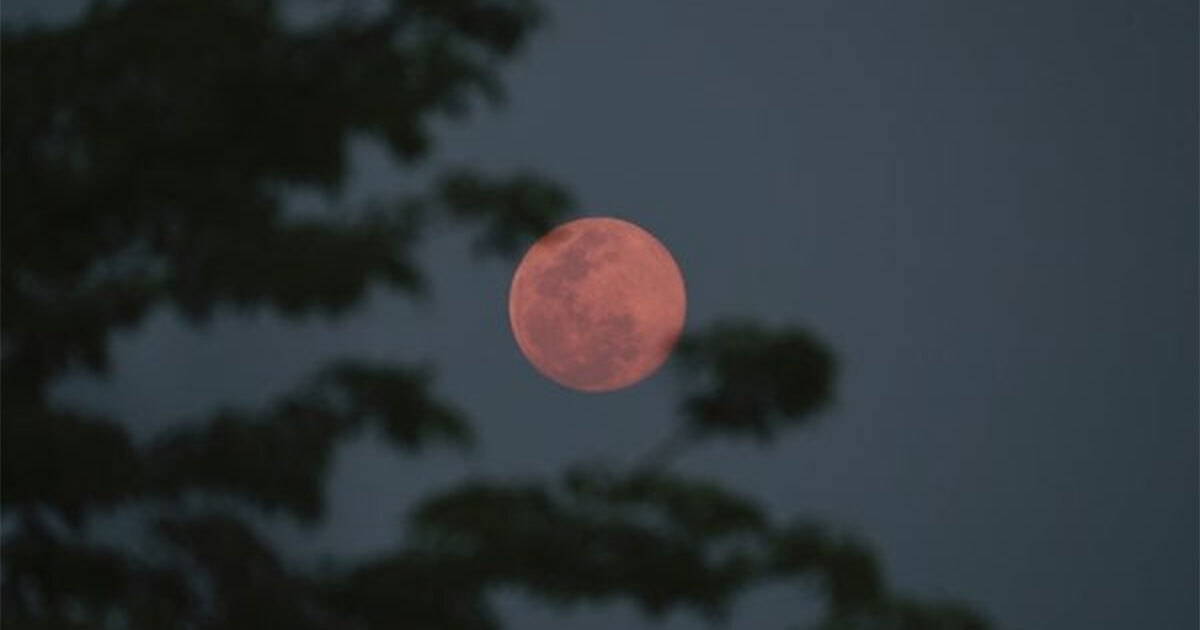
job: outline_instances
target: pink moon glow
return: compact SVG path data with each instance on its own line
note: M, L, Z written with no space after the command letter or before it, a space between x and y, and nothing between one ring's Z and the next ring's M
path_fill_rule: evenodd
M682 330L687 305L683 278L673 257L656 238L638 226L620 219L596 217L575 220L558 226L535 243L525 255L514 274L509 295L509 315L513 334L522 353L541 374L567 387L588 392L605 392L627 387L649 376L664 363Z

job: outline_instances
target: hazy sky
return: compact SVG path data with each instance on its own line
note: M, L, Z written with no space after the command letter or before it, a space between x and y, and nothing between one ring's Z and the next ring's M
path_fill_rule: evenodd
M653 231L676 255L688 283L692 330L730 314L805 325L832 344L842 362L837 404L813 430L789 435L770 448L715 445L685 457L680 468L726 481L773 507L779 517L808 514L855 530L878 547L895 587L914 594L963 598L989 612L1003 629L1197 628L1197 492L1197 4L1192 0L945 2L805 0L736 2L553 2L553 22L508 72L509 105L446 128L434 164L537 169L573 189L582 213L623 216ZM162 311L137 332L116 337L115 371L107 383L70 382L63 392L124 414L141 436L220 403L258 403L284 390L325 358L346 354L436 362L439 391L471 413L483 447L469 458L448 451L406 460L364 439L341 450L331 484L330 523L318 534L280 528L294 548L366 553L394 543L407 502L466 474L543 474L580 459L633 459L672 425L675 383L669 371L627 391L599 396L569 392L538 376L520 357L506 325L505 297L513 263L473 260L462 234L446 234L422 247L435 295L424 305L381 293L351 318L286 326L269 316L227 318L197 332ZM654 628L627 603L554 611L513 593L499 598L513 628ZM372 144L358 141L349 199L407 189L412 183ZM733 627L784 628L796 623L801 605L790 587L742 599ZM666 620L672 629L706 627L686 613Z

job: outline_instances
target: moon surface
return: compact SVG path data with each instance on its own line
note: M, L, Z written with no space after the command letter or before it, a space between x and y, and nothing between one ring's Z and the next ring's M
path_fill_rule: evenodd
M686 296L682 274L668 250L652 234L625 220L593 216L562 224L538 240L525 255L513 275L508 304L511 328L521 352L541 374L569 388L589 392L605 392L629 386L649 376L664 363L682 330L686 308Z

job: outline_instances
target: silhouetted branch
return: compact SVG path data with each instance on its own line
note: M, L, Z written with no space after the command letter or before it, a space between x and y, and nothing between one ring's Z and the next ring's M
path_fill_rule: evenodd
M202 425L177 430L155 441L146 456L148 482L153 492L172 497L193 489L238 496L266 509L285 509L301 519L314 519L322 513L324 486L323 480L334 448L340 439L371 424L397 446L415 450L438 438L459 446L468 446L472 438L469 427L457 411L428 395L428 371L352 362L338 362L320 372L311 382L258 414L226 410Z
M670 462L682 454L686 449L695 444L698 436L692 428L686 425L679 425L639 458L631 468L633 476L647 477L656 475L665 469Z

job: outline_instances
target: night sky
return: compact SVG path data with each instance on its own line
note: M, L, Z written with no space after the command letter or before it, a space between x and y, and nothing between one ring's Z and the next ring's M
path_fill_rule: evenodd
M550 3L552 21L505 76L507 106L443 125L435 158L418 172L402 171L372 140L354 140L354 171L341 197L297 189L296 212L415 188L441 166L465 163L501 171L535 169L573 190L580 215L614 215L645 226L673 251L688 284L690 331L730 315L803 325L831 344L840 361L837 401L812 430L790 433L770 447L713 443L680 459L679 469L724 481L772 507L778 517L807 514L859 533L878 548L892 583L903 593L968 600L1008 629L1196 628L1198 580L1197 6L1194 1L928 2L861 1ZM437 391L469 413L482 445L471 455L440 451L406 459L366 436L338 451L327 524L318 532L270 524L298 562L329 553L366 554L394 545L410 502L467 475L552 475L572 461L634 460L673 426L678 384L670 367L634 388L600 396L568 391L540 376L521 357L508 329L505 295L515 262L472 257L468 234L446 230L420 248L433 291L424 303L380 292L350 317L283 322L270 314L226 316L195 330L161 309L141 329L114 337L114 370L104 382L74 377L58 393L124 416L140 438L224 404L259 404L286 390L327 358L349 354L437 365ZM514 592L499 596L511 628L704 628L704 619L681 612L657 626L628 603L558 610ZM789 585L739 599L731 627L789 628L806 608ZM35 1L9 1L6 18L25 15Z

